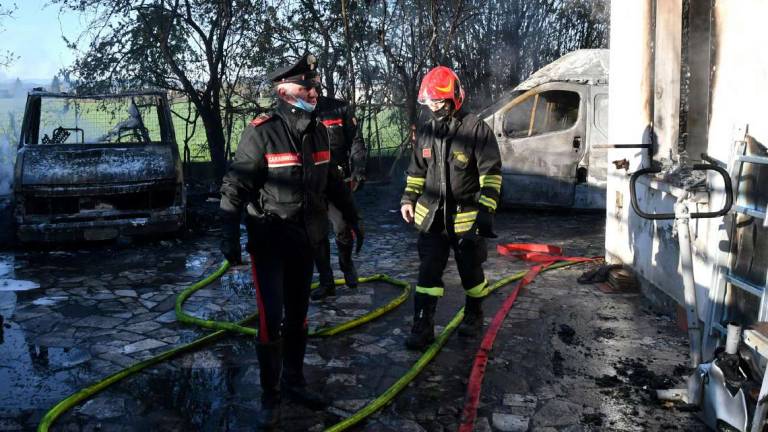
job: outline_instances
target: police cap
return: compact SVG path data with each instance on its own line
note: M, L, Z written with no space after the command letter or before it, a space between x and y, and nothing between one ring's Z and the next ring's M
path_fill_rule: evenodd
M294 64L280 68L270 73L268 77L274 84L287 83L295 83L309 87L317 84L313 79L319 76L316 70L317 60L314 55L307 53Z

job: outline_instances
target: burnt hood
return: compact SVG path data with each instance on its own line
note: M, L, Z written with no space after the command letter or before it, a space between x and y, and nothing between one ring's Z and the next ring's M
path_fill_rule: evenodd
M155 144L137 146L111 145L104 146L94 145L29 145L20 150L17 157L17 164L21 163L20 172L17 170L21 186L61 185L112 184L172 179L176 179L176 169L171 147L167 145Z

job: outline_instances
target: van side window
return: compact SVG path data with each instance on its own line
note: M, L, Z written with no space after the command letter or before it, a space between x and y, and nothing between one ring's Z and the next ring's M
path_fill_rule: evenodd
M595 126L607 136L608 134L609 115L608 104L608 94L599 94L595 96Z
M557 90L553 90L531 95L514 106L504 114L503 125L503 131L506 136L512 138L528 137L568 129L574 125L578 118L580 102L580 96L576 92Z

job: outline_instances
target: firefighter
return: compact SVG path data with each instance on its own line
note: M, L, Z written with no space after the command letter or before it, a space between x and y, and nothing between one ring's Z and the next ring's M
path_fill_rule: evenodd
M459 328L459 334L466 336L478 335L483 323L482 301L488 293L488 284L481 265L487 258L486 237L493 238L493 216L498 206L501 188L501 167L499 147L491 130L481 119L463 109L464 91L456 74L448 67L438 66L428 72L422 80L417 101L430 109L431 119L419 128L407 175L405 191L401 200L401 215L407 223L415 222L419 235L417 244L420 261L417 285L414 300L415 312L412 330L406 341L407 349L422 350L434 341L434 316L437 301L444 291L442 276L452 248L465 294L464 318Z
M221 251L230 263L237 264L241 258L239 225L243 211L248 235L247 250L251 257L251 267L259 316L257 353L262 390L261 407L256 423L263 429L269 429L279 423L281 390L292 400L314 409L323 409L327 404L326 398L307 389L303 368L307 337L306 321L313 270L313 248L327 236L327 200L331 201L339 210L355 234L358 251L362 244L363 236L354 204L339 177L330 168L330 150L325 126L317 120L314 110L318 98L314 55L307 54L295 64L270 73L270 79L275 85L277 104L273 111L256 117L243 132L232 165L223 180L221 206L224 223Z
M317 117L328 129L331 154L331 170L343 179L351 193L357 190L365 179L366 159L367 153L360 127L352 109L346 101L320 95L317 106ZM358 275L352 259L353 241L352 231L343 218L339 210L330 202L328 212L335 236L338 254L339 266L344 276L345 284L350 288L357 287ZM311 298L316 301L325 297L335 295L335 286L330 257L330 243L326 237L315 253L315 261L319 276L319 287L312 291Z

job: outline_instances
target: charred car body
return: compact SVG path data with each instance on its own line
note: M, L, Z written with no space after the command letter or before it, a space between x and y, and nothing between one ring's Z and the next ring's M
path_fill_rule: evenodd
M482 111L481 115L494 131L498 140L502 158L502 204L509 205L568 207L587 209L605 209L606 203L607 149L598 147L608 142L608 49L586 49L572 52L549 64L532 75L493 105Z
M89 96L79 96L35 90L28 95L14 170L14 211L17 239L23 242L90 240L105 240L119 237L177 231L184 225L186 201L181 162L173 128L170 108L163 92L142 92Z

